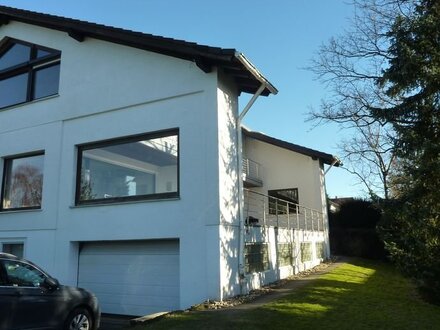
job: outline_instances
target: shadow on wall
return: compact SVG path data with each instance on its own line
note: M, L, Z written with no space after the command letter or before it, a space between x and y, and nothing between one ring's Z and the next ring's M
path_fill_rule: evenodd
M225 298L236 295L240 293L239 256L239 237L240 233L239 226L239 180L241 175L241 171L238 167L238 147L237 125L238 107L235 98L231 97L227 91L223 91L219 104L223 104L227 111L223 112L219 111L219 154L220 160L219 164L220 170L219 184L220 192L220 250L223 257L221 261L221 297Z

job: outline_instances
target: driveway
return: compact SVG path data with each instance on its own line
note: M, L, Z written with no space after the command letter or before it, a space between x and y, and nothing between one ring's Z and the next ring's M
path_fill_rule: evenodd
M130 326L129 320L133 318L124 316L107 314L102 314L101 319L101 324L99 330L120 330L126 328Z

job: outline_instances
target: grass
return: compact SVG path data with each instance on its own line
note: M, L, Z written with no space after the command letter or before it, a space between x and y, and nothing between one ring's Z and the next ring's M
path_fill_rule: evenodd
M440 306L431 305L421 300L414 286L408 279L404 278L388 264L377 262L361 260L355 260L342 266L298 289L290 295L256 309L243 311L187 312L173 314L151 324L133 328L137 330L156 329L229 329L340 329L440 329Z

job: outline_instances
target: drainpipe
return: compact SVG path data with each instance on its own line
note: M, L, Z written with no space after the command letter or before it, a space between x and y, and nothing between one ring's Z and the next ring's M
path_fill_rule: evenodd
M329 258L330 256L330 240L328 234L329 236L329 223L328 225L329 218L327 200L327 194L325 190L326 199L325 200L325 212L327 216L327 225L325 226L325 230L327 233L328 241L326 254ZM325 181L325 177L327 173L331 170L333 166L338 165L336 166L341 166L342 164L341 160L338 157L334 156L333 155L333 160L331 164L328 169L324 172L324 183Z
M235 56L242 64L261 84L259 88L249 101L237 118L236 126L237 128L237 145L238 151L237 164L239 176L238 180L239 186L238 200L239 204L239 233L238 260L240 288L241 294L244 294L243 282L245 278L244 263L245 229L244 228L245 224L244 213L244 200L243 177L242 168L243 170L243 147L242 132L241 128L243 119L257 99L266 88L273 94L278 94L278 90L265 79L243 54L237 52Z
M245 232L244 225L245 227L244 210L244 194L243 175L242 171L243 167L243 140L241 126L242 128L242 121L247 112L248 112L256 100L261 94L266 87L263 83L240 114L237 119L237 137L238 153L237 162L239 177L238 181L239 187L238 195L239 215L239 247L238 245L239 268L240 294L245 294L243 284L245 277L244 262Z

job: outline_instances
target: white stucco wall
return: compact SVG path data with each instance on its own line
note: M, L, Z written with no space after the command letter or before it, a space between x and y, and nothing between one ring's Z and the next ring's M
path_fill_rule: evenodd
M234 224L237 220L237 206L231 206L228 200L236 195L236 179L235 156L229 153L230 145L235 143L233 120L237 110L237 94L230 82L220 83L216 71L206 74L191 62L88 38L80 43L63 33L15 22L0 27L0 39L7 36L57 49L62 51L59 95L21 105L0 110L0 171L3 171L3 157L44 149L44 173L42 210L0 212L0 240L19 239L25 242L25 257L33 260L66 284L77 285L78 242L109 240L133 240L177 238L180 245L180 307L185 308L209 298L219 299L228 286L235 270L224 272L225 263L237 256L226 251L234 248ZM171 128L179 128L180 170L180 195L178 199L76 207L74 202L77 159L76 145Z
M252 290L260 288L265 285L288 277L311 268L321 263L323 259L317 258L316 243L325 241L325 232L298 230L284 228L266 227L248 227L245 232L245 239L247 243L263 243L267 244L269 253L269 269L265 271L246 274L245 289L248 292ZM278 263L278 244L285 243L293 244L293 262L291 266L280 266ZM311 260L303 262L301 260L301 243L311 243L312 256Z
M268 190L294 188L298 188L299 200L299 204L322 212L325 201L325 188L323 184L323 175L319 159L315 160L308 156L269 144L249 137L245 137L244 142L244 156L260 164L263 186L251 189L267 195Z
M220 217L219 230L220 244L219 248L220 252L220 282L220 297L221 299L235 295L240 293L239 278L239 239L239 181L242 171L238 169L237 128L238 106L238 94L233 83L227 79L224 75L220 75L219 84L217 93L219 108L218 116L219 128L218 132L219 172L219 203Z
M249 188L254 191L268 196L268 190L298 188L299 204L322 213L324 227L314 231L299 229L278 228L267 226L260 222L261 227L254 227L250 226L246 228L245 243L264 243L268 245L269 252L270 268L263 272L246 274L246 289L251 290L318 265L322 260L316 256L316 242L324 242L326 256L330 256L328 230L328 218L327 213L324 169L320 160L258 140L245 135L244 142L244 157L260 164L262 186ZM295 245L294 258L294 264L290 266L279 267L277 263L277 244L291 241ZM301 262L300 253L300 243L311 243L313 257L311 261ZM257 209L254 215L258 218L262 209ZM256 206L252 205L259 202L258 198L251 202L251 208ZM260 197L262 203L266 201L265 197Z

